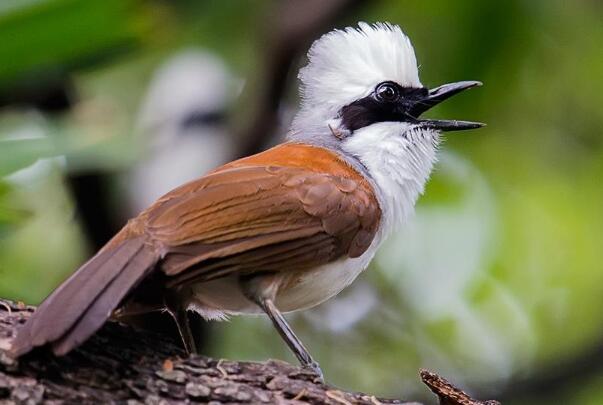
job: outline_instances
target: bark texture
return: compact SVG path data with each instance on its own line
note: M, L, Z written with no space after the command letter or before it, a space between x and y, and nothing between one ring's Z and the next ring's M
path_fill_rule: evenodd
M196 403L208 403L351 404L418 404L399 400L377 398L369 394L346 392L321 383L309 372L286 363L272 360L262 363L218 360L196 355L187 357L177 343L160 335L136 330L116 323L110 322L83 346L66 356L58 358L41 349L15 361L7 353L15 329L27 319L35 308L0 299L0 404L77 403L177 404ZM495 405L495 401L476 401L435 374L422 369L421 378L438 397L441 405Z

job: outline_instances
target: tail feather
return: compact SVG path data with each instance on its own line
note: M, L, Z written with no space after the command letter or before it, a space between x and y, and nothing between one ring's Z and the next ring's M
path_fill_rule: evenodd
M59 338L65 331L71 327L81 314L93 301L98 293L115 278L128 262L131 256L136 253L139 248L138 241L132 241L120 246L113 250L103 250L86 263L43 302L28 323L32 326L29 331L35 346L42 345L48 341L52 341ZM23 331L27 331L27 323Z
M132 290L154 266L157 260L155 253L145 245L145 238L141 236L124 240L115 246L101 251L86 263L47 298L19 331L13 342L12 353L16 356L23 355L39 345L51 344L56 355L64 354L81 343L101 327L128 292Z
M133 289L152 268L156 260L152 255L140 253L133 257L126 267L104 290L81 316L74 326L57 341L52 344L53 352L57 355L61 355L65 354L75 347L82 343L101 327L110 316L113 311L130 290Z

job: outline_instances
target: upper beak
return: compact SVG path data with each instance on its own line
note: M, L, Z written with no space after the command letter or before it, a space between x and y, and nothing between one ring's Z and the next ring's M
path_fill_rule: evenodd
M481 86L483 84L478 81L464 81L460 82L445 84L431 90L426 95L415 101L412 106L407 112L422 126L442 131L453 131L473 129L483 127L485 124L477 122L452 120L418 119L420 115L443 101L469 88Z

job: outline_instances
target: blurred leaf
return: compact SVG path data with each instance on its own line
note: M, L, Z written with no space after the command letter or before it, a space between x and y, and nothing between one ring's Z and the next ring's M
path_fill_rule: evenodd
M9 197L13 187L8 183L0 181L0 238L14 225L19 223L29 217L31 213L25 210L15 208L9 201Z
M74 0L33 0L28 1L4 0L0 8L0 61L0 86L10 84L16 79L42 72L42 77L53 71L63 71L69 68L87 63L108 54L113 54L118 50L133 43L139 35L140 27L139 21L146 15L141 7L134 7L141 3L133 0L106 0L102 1Z
M0 176L4 176L31 165L41 158L54 156L58 154L54 144L50 138L45 137L40 138L12 140L0 140Z
M136 150L132 146L132 137L124 136L122 128L98 128L91 124L75 123L69 120L39 120L34 124L32 118L26 114L14 114L14 116L0 121L0 178L30 166L41 159L60 157L66 158L69 162L67 169L71 171L94 170L112 170L129 164L136 154Z

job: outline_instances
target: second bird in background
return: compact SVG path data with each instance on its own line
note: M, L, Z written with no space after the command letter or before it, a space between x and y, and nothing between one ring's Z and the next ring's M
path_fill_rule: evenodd
M139 113L136 133L140 140L139 144L148 148L142 152L143 158L127 176L125 185L130 203L130 214L134 216L146 208L162 195L188 181L195 179L229 160L234 150L233 139L228 130L227 121L230 108L241 90L242 81L233 76L227 65L215 54L201 49L188 49L178 53L162 65L154 75Z

